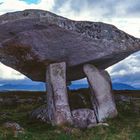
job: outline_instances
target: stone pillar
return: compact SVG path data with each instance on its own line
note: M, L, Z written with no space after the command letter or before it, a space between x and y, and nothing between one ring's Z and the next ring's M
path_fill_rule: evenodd
M107 118L111 118L116 116L117 114L116 106L113 98L111 86L111 81L108 73L104 71L98 71L98 69L92 65L88 64L85 64L83 68L84 71L87 77L91 90L91 101L95 112L96 118L98 122L102 122Z
M50 64L47 68L46 78L47 82L47 92L48 90L47 97L47 108L48 118L52 125L63 125L69 123L67 124L72 124L72 118L70 109L68 101L68 98L66 86L66 66L65 62L60 62L62 63L58 63Z

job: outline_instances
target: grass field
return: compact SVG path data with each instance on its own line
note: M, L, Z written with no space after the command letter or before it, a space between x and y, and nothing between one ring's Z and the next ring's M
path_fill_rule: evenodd
M29 119L28 113L35 108L36 108L42 104L40 103L22 104L11 106L0 106L0 140L140 140L140 114L135 112L134 111L134 107L133 103L129 102L120 102L122 103L117 103L117 107L119 114L116 118L108 120L107 119L107 123L110 125L108 126L98 126L94 128L86 130L83 130L73 129L74 131L70 133L66 132L63 128L53 127L50 125L33 120ZM14 138L11 130L4 129L2 125L3 123L8 121L11 121L19 123L25 130L25 134L19 134L17 138ZM33 97L36 98L42 95L44 95L44 93L23 92L19 93L15 92L16 93L8 93L0 94L0 97L11 97L16 95L21 97L22 98L29 98ZM84 107L84 104L82 107L81 103L77 103L77 99L73 100L72 101L72 97L70 103L73 104L71 107L72 108ZM71 96L74 96L80 93L84 93L88 91L86 90L82 90L78 91L71 91ZM133 94L134 97L140 98L139 94L135 94L129 92L128 96L131 96L131 93ZM116 94L127 94L123 91L120 92L120 91ZM90 105L86 104L86 107Z

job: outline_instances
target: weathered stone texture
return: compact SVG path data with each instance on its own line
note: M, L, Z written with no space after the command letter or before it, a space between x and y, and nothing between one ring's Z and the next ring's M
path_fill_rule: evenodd
M94 110L83 108L85 109L77 109L72 111L73 121L74 126L80 128L88 128L91 124L93 126L97 124L96 116L95 115Z
M48 118L50 122L54 125L62 125L66 123L68 123L72 124L72 118L70 109L68 101L68 97L66 87L66 65L63 61L62 63L58 63L50 64L48 68L47 69L47 82L48 80L47 87L47 92L48 90L47 99L47 104L48 112L47 110L48 116Z
M102 122L103 121L107 118L115 117L117 114L116 106L115 104L111 90L111 86L109 78L105 72L104 73L97 70L93 65L87 64L85 64L83 69L88 79L89 84L91 89L92 102L93 106L98 122Z
M67 72L67 81L69 81L84 78L85 75L82 69L84 64L89 63L94 65L100 69L104 69L118 62L133 53L140 50L140 40L116 28L115 26L99 22L78 21L74 21L63 17L61 17L49 12L40 10L25 10L25 11L3 14L5 15L0 16L0 61L6 65L11 67L22 73L33 80L40 81L46 81L45 77L46 73L46 66L52 63L66 62Z

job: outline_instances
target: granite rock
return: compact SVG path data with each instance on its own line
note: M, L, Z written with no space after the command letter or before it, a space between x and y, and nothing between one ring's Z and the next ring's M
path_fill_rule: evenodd
M86 77L82 69L84 64L89 63L95 65L99 69L104 69L120 61L128 56L133 53L140 50L140 39L134 37L120 30L114 26L104 23L99 22L81 21L74 21L54 14L47 11L37 10L26 10L12 13L8 13L0 16L0 61L6 65L11 67L22 73L33 80L40 81L45 81L46 73L46 66L52 63L66 62L67 72L67 81L77 80Z

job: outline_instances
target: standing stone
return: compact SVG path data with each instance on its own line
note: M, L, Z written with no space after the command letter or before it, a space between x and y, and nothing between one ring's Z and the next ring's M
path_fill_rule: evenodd
M68 101L68 97L66 87L66 66L65 62L61 62L63 63L58 63L50 64L47 68L46 81L47 79L47 88L48 92L47 97L48 117L49 121L53 124L51 125L60 125L72 123L72 119L69 105Z
M107 73L102 71L103 72L98 71L97 68L92 65L88 64L84 65L84 68L83 68L88 80L91 90L91 99L92 103L96 116L97 121L100 122L104 121L107 118L111 118L116 116L117 114L116 106L115 104L111 90L111 82L108 74Z

